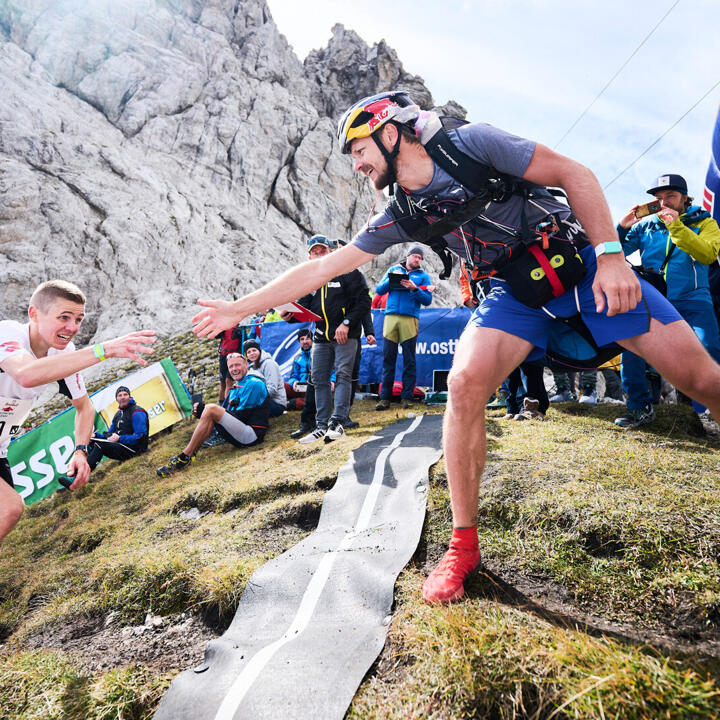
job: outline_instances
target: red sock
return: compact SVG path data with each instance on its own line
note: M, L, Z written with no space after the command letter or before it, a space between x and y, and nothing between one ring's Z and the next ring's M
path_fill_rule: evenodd
M479 544L476 525L471 527L459 528L453 528L452 538L450 545L458 549L465 550L473 550L478 548Z

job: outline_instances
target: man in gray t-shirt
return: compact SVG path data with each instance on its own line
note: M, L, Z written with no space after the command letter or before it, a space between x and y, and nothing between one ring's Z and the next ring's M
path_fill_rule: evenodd
M449 130L449 140L456 149L506 175L534 189L529 196L512 194L505 202L493 202L481 209L479 218L447 230L443 237L450 251L493 279L493 289L478 308L458 343L448 384L450 391L444 426L444 446L454 525L450 549L424 583L423 596L428 602L448 602L464 595L463 580L479 561L477 518L479 483L486 455L484 405L491 394L520 362L543 354L556 319L579 314L599 346L615 342L643 357L674 385L709 407L715 417L720 417L720 368L708 355L692 331L662 295L637 277L626 264L601 187L589 169L544 147L480 123ZM355 171L366 175L378 190L395 183L409 200L405 210L422 220L427 206L459 207L473 193L450 175L429 155L439 122L436 115L421 111L404 92L389 92L356 102L341 119L338 132L343 152L352 154ZM237 301L200 300L205 308L193 318L198 336L214 335L259 309L278 305L316 289L333 277L364 265L391 245L413 240L402 227L397 213L389 208L373 218L348 245L318 261L296 266L261 289ZM522 228L542 237L541 228L550 225L560 240L574 241L584 274L567 291L550 280L549 257L538 258L529 243L526 252L537 258L543 273L552 286L552 297L541 308L519 301L525 276L510 289L510 273L521 261L525 247L518 245L517 231ZM541 187L561 187L567 194L571 207L560 203Z

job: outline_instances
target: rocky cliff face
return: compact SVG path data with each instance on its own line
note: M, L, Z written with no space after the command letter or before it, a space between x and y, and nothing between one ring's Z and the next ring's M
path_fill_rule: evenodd
M0 0L0 295L3 318L22 318L31 289L44 278L59 277L75 280L90 296L84 340L98 333L106 337L132 328L153 327L165 333L187 328L197 297L239 297L304 257L304 241L315 231L348 239L364 224L375 195L364 179L356 177L333 141L337 116L356 98L393 87L406 87L427 108L434 104L421 79L405 72L394 51L382 43L370 48L356 35L337 24L327 48L312 53L302 65L274 24L264 0L132 0L80 3L75 0ZM371 283L402 250L378 260L367 274ZM440 290L439 300L458 297L452 282Z

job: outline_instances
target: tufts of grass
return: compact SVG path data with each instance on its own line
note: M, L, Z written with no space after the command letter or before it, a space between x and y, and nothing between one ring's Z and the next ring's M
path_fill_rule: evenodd
M103 574L99 581L101 607L119 611L128 622L139 622L149 612L164 615L182 611L188 606L193 593L193 580L194 574L188 563L181 559L175 558L160 559L154 558L142 563L133 563L118 566Z
M305 537L317 523L324 490L332 486L349 452L403 413L376 414L371 402L361 401L352 410L362 426L343 441L318 448L300 448L286 437L295 424L291 415L276 420L264 444L244 452L225 445L200 453L197 462L184 472L159 481L153 470L185 445L195 423L187 420L154 440L148 453L120 465L107 462L85 494L62 493L30 509L0 551L0 631L7 639L0 662L0 706L14 717L149 717L167 680L142 668L120 668L109 674L79 670L63 654L22 652L27 640L79 616L119 611L124 623L140 622L147 613L195 612L220 629L226 625L253 570ZM717 643L720 630L720 479L717 441L700 436L687 411L681 407L659 408L657 423L640 431L621 432L611 423L616 411L606 407L551 410L545 423L507 423L498 414L489 418L490 452L479 501L482 558L507 583L528 577L589 614L632 624L638 631ZM418 596L422 577L447 544L451 526L450 497L442 461L432 470L425 529L415 561L400 576L389 645L354 701L350 718L586 718L599 719L701 718L718 716L717 662L702 655L687 658L548 624L523 607L489 603L476 574L466 583L467 599L448 608L422 606ZM179 516L191 506L202 511L199 519Z
M658 433L619 432L609 421L614 412L610 407L567 412L540 427L525 423L508 423L500 464L491 456L479 501L479 527L483 557L516 572L543 577L563 587L579 605L609 618L677 629L684 619L695 618L694 628L715 624L717 602L720 597L720 513L717 441L695 438L694 415L678 405L658 408ZM568 418L572 418L573 446L567 444ZM671 433L672 441L659 432ZM602 456L602 462L589 461Z
M356 697L347 718L494 718L512 720L547 718L582 718L586 720L648 720L661 717L684 718L715 718L720 704L720 687L717 681L718 664L709 669L686 659L667 657L649 648L636 647L549 624L526 613L487 601L469 600L446 607L422 605L415 600L420 578L410 578L405 574L403 608L393 624L386 661L393 669L368 679Z
M59 653L39 651L20 653L0 663L0 706L3 716L15 720L149 720L170 679L164 677L156 678L144 667L130 667L112 671L95 678L75 662Z

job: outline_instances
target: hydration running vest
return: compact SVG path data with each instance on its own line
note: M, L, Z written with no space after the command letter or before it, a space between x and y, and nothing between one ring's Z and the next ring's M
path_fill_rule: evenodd
M558 235L560 222L551 214L535 228L530 228L525 210L525 203L541 190L557 197L567 197L562 190L540 186L502 172L471 157L455 146L446 131L468 123L457 118L439 117L430 121L423 132L421 142L433 161L473 194L466 202L450 206L429 202L417 203L397 184L386 208L391 216L414 241L427 245L442 259L444 269L440 279L449 279L454 261L444 237L469 221L499 229L479 217L492 202L502 203L517 195L524 199L519 228L513 232L508 229L508 238L502 249L496 250L494 257L483 248L485 256L482 269L475 263L471 269L472 285L495 275L507 281L517 299L532 307L541 307L553 297L558 297L579 283L587 272L573 240L578 239L584 245L588 242L583 233L576 238ZM580 369L598 367L622 350L615 344L599 347L578 312L574 317L562 318L549 342L547 353L552 360L568 367ZM476 261L478 247L471 247L469 257ZM478 245L478 240L472 235L469 243Z

